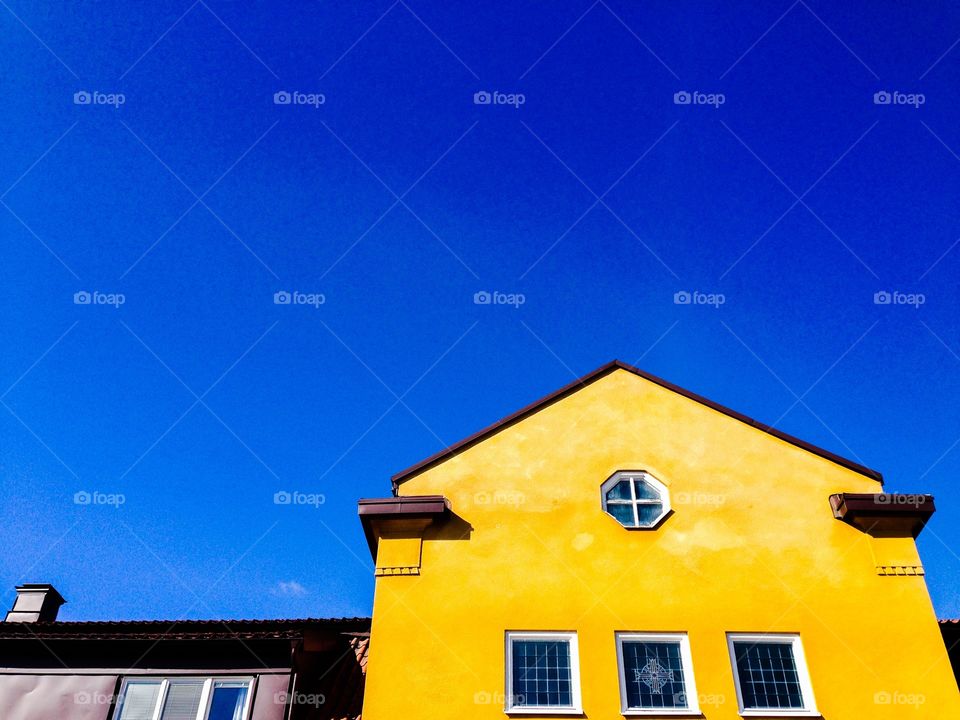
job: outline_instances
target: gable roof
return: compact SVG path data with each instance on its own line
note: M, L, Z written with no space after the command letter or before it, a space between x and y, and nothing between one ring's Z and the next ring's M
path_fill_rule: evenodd
M522 420L543 408L570 395L617 370L624 370L737 420L834 463L882 483L883 479L880 472L848 459L777 429L759 422L745 415L619 360L614 360L477 432L392 476L391 481L394 495L401 483L484 440L491 435Z

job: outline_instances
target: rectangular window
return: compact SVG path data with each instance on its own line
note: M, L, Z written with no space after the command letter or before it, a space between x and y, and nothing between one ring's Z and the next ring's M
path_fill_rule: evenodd
M121 688L117 720L245 720L249 717L252 678L202 678L192 677L160 678L126 678Z
M508 632L506 636L506 712L513 714L581 714L577 637L575 633L563 632Z
M247 699L250 694L250 683L246 681L213 680L212 695L205 720L243 720L246 716Z
M795 634L729 634L728 640L741 716L818 716L800 637Z
M688 636L684 633L655 634L651 633L623 633L616 634L621 698L621 712L626 715L699 715L698 698L694 679Z

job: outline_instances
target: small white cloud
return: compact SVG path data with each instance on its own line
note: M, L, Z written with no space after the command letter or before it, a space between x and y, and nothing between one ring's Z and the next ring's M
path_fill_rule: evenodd
M301 584L293 579L289 581L280 581L274 589L274 594L286 597L301 597L308 594L308 590Z

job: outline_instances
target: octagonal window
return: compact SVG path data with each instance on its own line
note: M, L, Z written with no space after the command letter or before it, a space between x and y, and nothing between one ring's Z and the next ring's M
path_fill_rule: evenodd
M616 473L603 484L601 489L603 509L623 526L628 528L647 529L655 527L666 515L670 510L669 494L667 489L661 482L645 471L621 471Z

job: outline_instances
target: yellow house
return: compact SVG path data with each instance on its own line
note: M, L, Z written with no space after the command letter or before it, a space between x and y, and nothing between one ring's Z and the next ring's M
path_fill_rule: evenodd
M620 362L613 362L394 477L394 497L360 501L360 515L376 564L376 586L363 716L365 720L464 720L510 716L613 718L624 716L733 718L744 717L823 717L829 720L960 719L960 697L927 591L914 540L934 508L930 495L882 495L880 473L811 445Z

